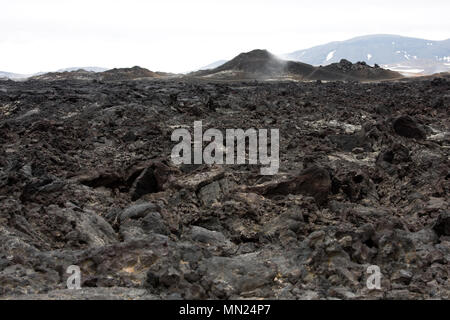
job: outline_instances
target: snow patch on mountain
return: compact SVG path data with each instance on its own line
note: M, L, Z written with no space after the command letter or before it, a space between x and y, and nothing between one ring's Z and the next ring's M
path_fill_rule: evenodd
M334 51L329 52L326 58L326 61L328 61L332 59L334 55L337 50L332 50Z
M396 67L391 67L390 70L395 71L402 73L420 73L424 72L424 69L412 69L405 66L404 68Z

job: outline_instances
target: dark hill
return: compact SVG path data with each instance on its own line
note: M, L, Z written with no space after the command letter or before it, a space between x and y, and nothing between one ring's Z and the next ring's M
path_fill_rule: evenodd
M274 76L282 75L289 72L289 69L293 67L288 62L277 57L266 50L257 49L246 53L242 53L230 61L222 65L215 69L213 69L214 73L223 71L232 70L243 71L241 72L251 73ZM300 63L306 67L306 71L310 71L308 69L309 65ZM299 69L296 73L300 73Z
M195 76L219 79L259 79L290 78L300 80L359 80L364 81L388 79L393 79L402 77L399 73L383 69L377 66L373 68L365 63L359 63L353 64L346 60L324 67L315 67L311 65L299 62L283 60L272 54L266 50L257 49L249 52L240 54L228 62L214 69L198 71L190 74L190 76Z
M120 80L130 80L142 78L157 78L162 76L157 73L141 67L136 66L131 68L116 68L112 69L102 72L95 72L83 70L82 69L73 71L55 72L46 73L32 77L30 79L51 81L58 80L103 80L107 81Z
M35 80L55 81L58 80L90 80L98 78L98 74L94 72L93 72L80 69L78 70L70 71L54 72L50 72L37 75L31 77L28 79Z
M351 63L349 60L342 59L339 63L334 63L323 67L321 66L316 68L316 70L308 76L312 80L326 79L329 80L378 80L402 78L402 75L397 72L380 68L377 64L373 68L364 62Z
M152 78L161 77L157 73L141 67L136 66L132 68L116 68L99 73L101 80L130 80L140 78Z
M283 60L274 55L266 50L257 49L246 53L241 53L233 59L218 67L213 69L196 72L191 75L217 78L262 78L285 77L294 74L300 77L310 74L314 69L314 67L310 65L302 63Z

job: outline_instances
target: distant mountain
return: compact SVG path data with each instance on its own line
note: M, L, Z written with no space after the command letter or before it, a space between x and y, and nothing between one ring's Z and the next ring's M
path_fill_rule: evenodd
M241 53L233 59L214 69L200 71L189 74L191 76L218 79L277 79L290 78L300 80L360 80L364 81L390 79L401 78L399 73L377 67L372 67L363 62L354 64L346 60L342 59L339 63L335 63L324 67L316 67L306 63L284 60L272 54L266 50L257 49L246 53Z
M69 72L81 70L92 72L103 72L108 70L110 69L99 67L72 67L70 68L66 68L57 70L56 72Z
M163 76L160 74L141 67L136 66L131 68L117 68L111 69L101 72L87 71L83 69L74 68L77 70L71 71L53 72L36 75L31 77L31 79L38 80L52 81L59 80L103 80L107 81L118 80L130 80L142 78L157 78Z
M43 80L47 81L62 80L92 80L97 78L97 73L80 69L73 71L64 71L60 72L58 71L54 72L42 73L42 72L32 76L28 79L35 80Z
M326 65L340 61L342 59L346 59L352 62L363 61L371 65L378 64L383 67L398 71L407 74L429 74L450 71L450 39L439 41L405 37L394 35L369 35L351 39L345 41L333 42L298 51L283 55L283 57L290 60L299 61L314 65Z
M98 67L70 67L72 68L68 68L60 69L54 72L40 72L32 74L19 74L8 72L6 72L0 71L0 79L5 79L18 80L30 78L38 78L41 76L51 74L56 75L54 74L59 74L67 72L79 72L80 74L84 74L87 72L92 72L96 73L103 72L109 70L109 69ZM73 74L74 77L77 74Z
M18 74L14 73L0 71L0 79L23 79L29 77L29 75Z
M222 65L228 61L229 60L220 60L216 61L200 68L197 70L204 70L213 69L218 67Z

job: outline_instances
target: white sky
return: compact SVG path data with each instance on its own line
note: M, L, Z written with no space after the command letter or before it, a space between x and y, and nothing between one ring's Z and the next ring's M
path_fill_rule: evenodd
M305 1L283 0L269 1L259 0L167 0L161 1L141 0L0 0L0 70L19 73L31 73L78 66L127 67L138 65L157 71L183 72L193 70L220 59L229 59L242 52L258 48L267 49L274 53L285 53L337 40L344 40L356 36L380 33L396 34L435 40L442 40L450 37L450 0L350 0L313 0Z

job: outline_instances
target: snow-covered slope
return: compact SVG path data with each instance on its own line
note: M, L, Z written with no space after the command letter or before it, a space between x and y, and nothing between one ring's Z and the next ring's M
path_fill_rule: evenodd
M83 70L91 72L103 72L108 70L110 69L99 67L73 67L69 68L66 68L57 70L56 72L69 72L74 71Z
M46 74L48 72L40 72L32 74L20 74L0 71L0 79L5 79L18 80L25 79ZM89 72L103 72L109 70L109 69L98 67L70 67L72 68L68 68L60 69L54 72L60 73L63 72L71 72L75 71L82 70Z
M216 61L200 68L197 70L204 70L213 69L218 67L222 65L228 61L229 60L220 60Z
M23 79L28 77L31 75L26 75L13 73L9 72L0 71L0 79Z

